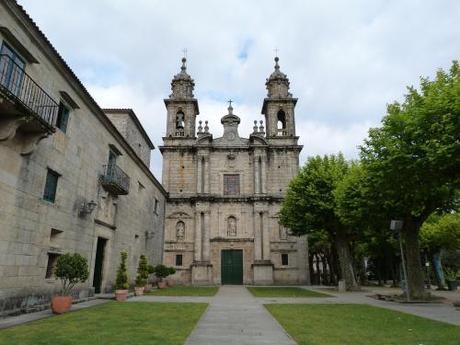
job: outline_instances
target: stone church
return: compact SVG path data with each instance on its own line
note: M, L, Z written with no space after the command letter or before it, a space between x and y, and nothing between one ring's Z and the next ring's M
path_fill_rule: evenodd
M297 100L289 91L289 79L281 70L276 56L274 70L265 83L268 93L263 102L261 111L265 119L265 128L262 120L254 122L253 131L248 138L240 137L238 130L240 119L235 113L230 101L227 114L221 117L223 136L216 138L210 133L207 121L198 121L199 110L198 101L193 94L195 83L186 70L186 58L182 60L181 70L171 81L172 94L164 101L167 111L167 127L163 145L160 149L163 155L163 185L169 194L165 210L164 263L177 269L176 278L185 284L309 284L307 243L305 237L290 236L289 231L279 224L278 212L289 182L298 173L300 146L295 128L295 107Z

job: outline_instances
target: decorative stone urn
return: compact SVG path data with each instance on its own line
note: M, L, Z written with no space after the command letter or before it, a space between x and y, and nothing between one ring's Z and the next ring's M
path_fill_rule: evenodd
M146 288L142 287L135 287L135 296L142 296L144 293L144 289Z
M121 302L126 300L128 296L128 290L115 290L115 297L116 301L117 301Z

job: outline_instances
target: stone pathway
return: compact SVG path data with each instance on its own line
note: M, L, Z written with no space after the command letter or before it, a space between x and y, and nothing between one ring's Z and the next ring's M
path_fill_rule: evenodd
M224 345L228 344L249 345L266 345L270 344L277 345L289 345L296 344L292 339L257 299L253 297L245 287L241 286L222 286L216 296L210 300L210 306L186 342L187 345Z

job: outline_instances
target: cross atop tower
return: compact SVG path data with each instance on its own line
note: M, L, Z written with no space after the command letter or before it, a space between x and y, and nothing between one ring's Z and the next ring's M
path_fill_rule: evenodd
M185 47L182 51L183 53L183 57L186 58L187 58L187 50Z
M229 106L230 107L232 107L232 102L234 102L230 99L228 100Z

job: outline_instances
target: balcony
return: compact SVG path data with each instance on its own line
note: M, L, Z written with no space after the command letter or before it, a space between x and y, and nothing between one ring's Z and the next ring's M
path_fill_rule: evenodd
M54 126L58 112L59 105L27 74L21 66L14 62L10 56L1 53L0 58L0 141L11 140L15 138L19 138L20 148L21 155L27 155L31 153L37 145L39 141L46 137L55 131Z
M114 164L104 165L104 173L101 177L101 183L104 189L113 195L126 195L129 193L130 179L128 175L120 168Z
M31 116L35 121L29 125L37 125L46 130L52 131L55 123L58 111L59 105L26 73L22 67L15 63L10 56L1 54L0 57L0 94L4 100L8 100L9 102L2 101L0 107L0 114L3 116L18 117Z

